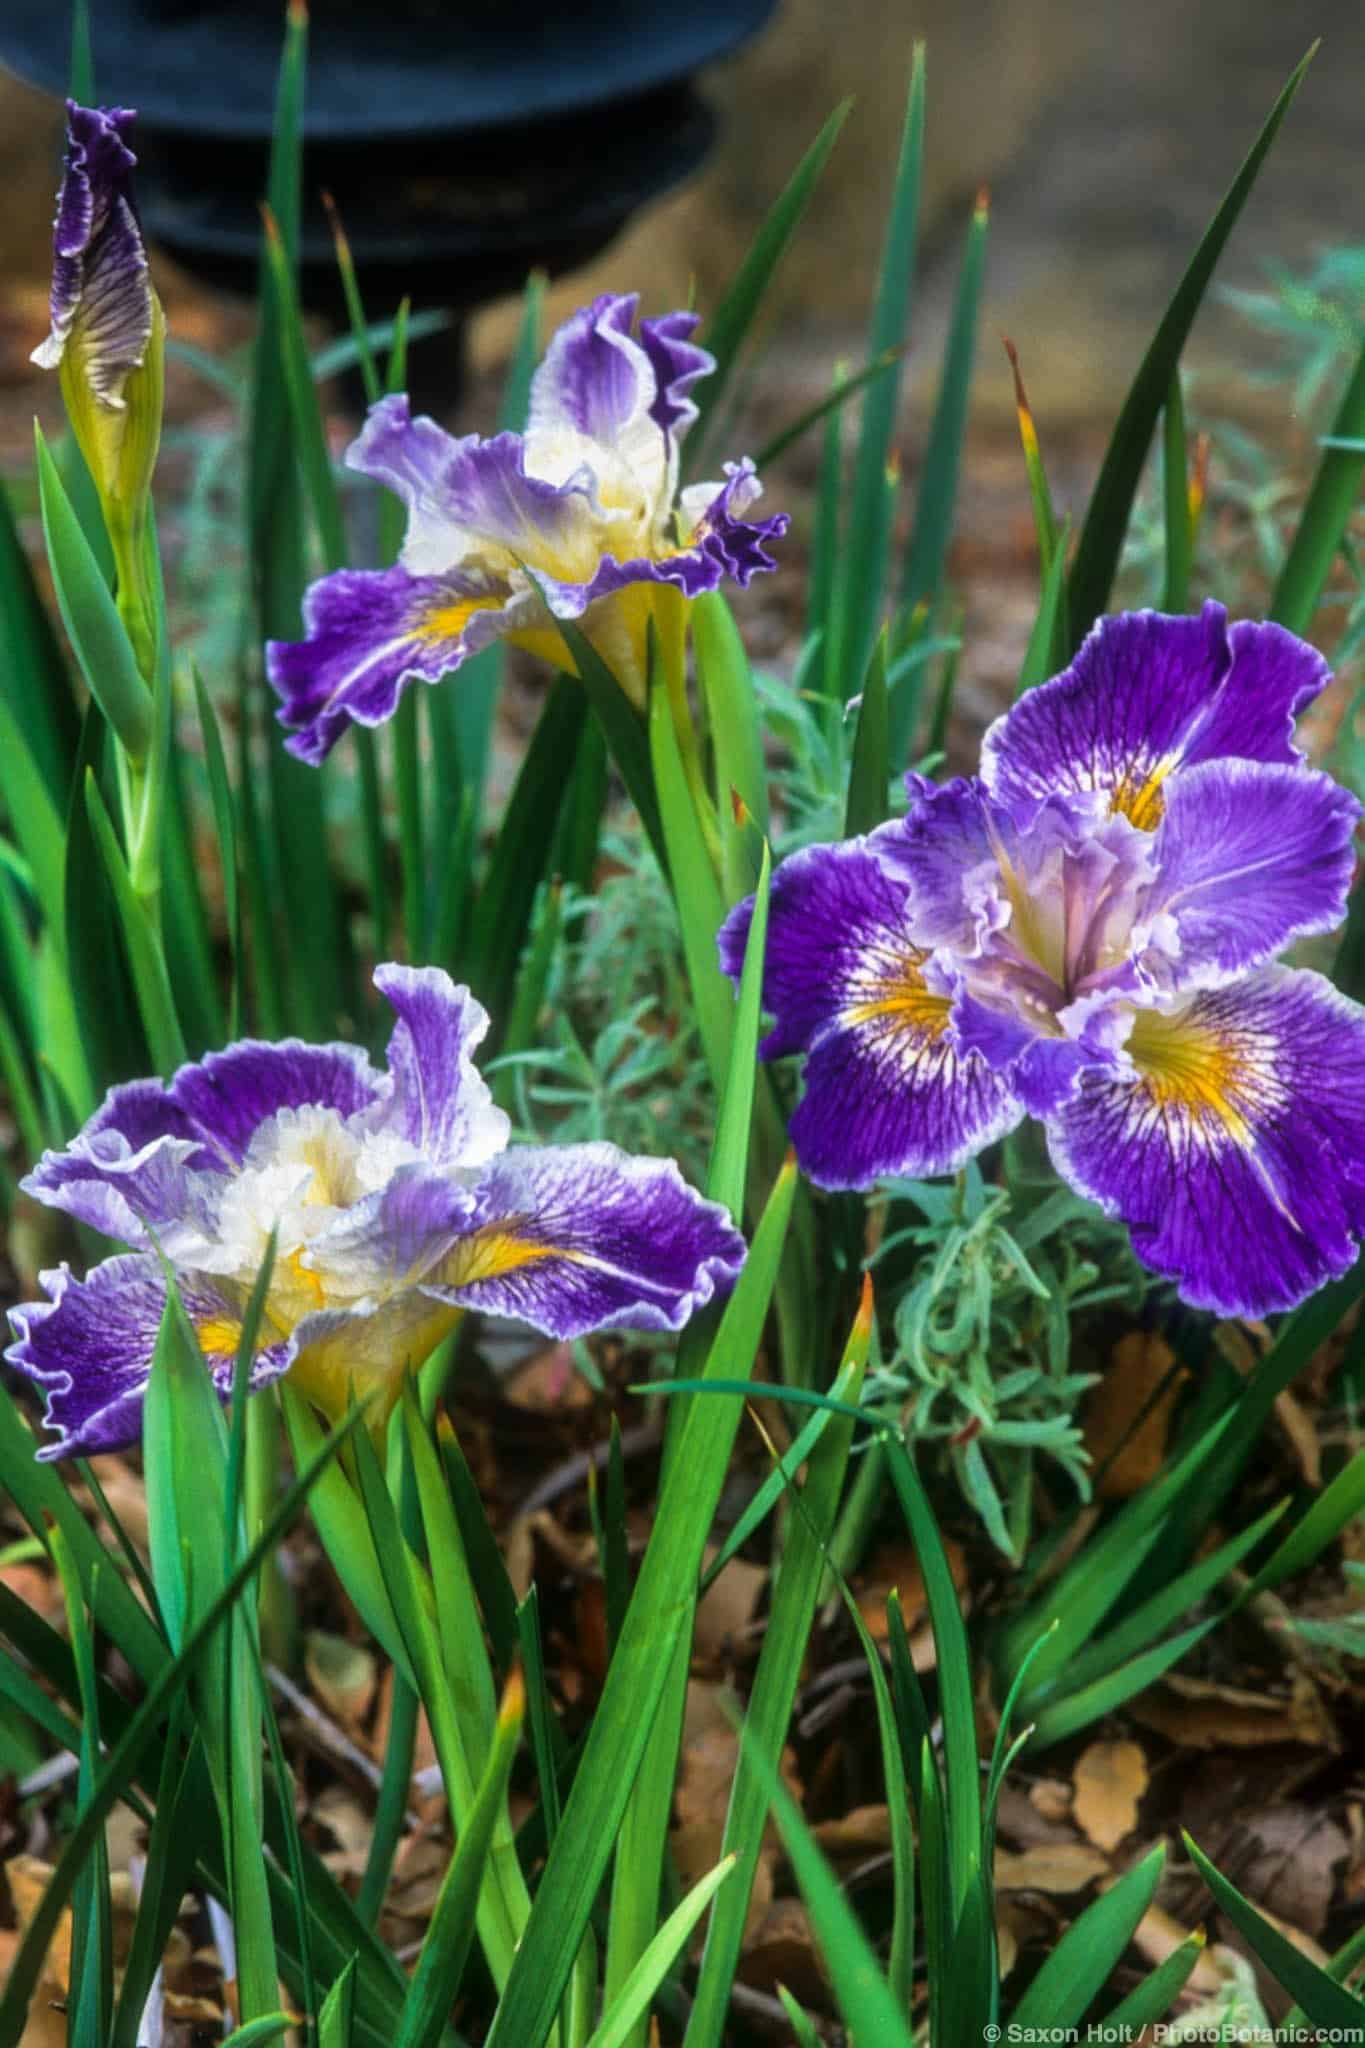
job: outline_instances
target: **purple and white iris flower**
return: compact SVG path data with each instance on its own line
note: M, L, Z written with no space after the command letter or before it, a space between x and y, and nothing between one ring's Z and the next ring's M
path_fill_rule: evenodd
M301 1392L334 1418L357 1395L379 1385L395 1398L405 1367L420 1365L468 1307L523 1320L560 1339L607 1327L675 1330L738 1275L745 1246L724 1209L691 1191L673 1162L633 1157L606 1143L507 1150L509 1124L471 1060L489 1022L483 1008L439 970L384 965L374 980L397 1013L383 1073L354 1045L243 1041L160 1080L117 1087L65 1152L46 1154L23 1185L30 1194L133 1248L76 1279L66 1265L40 1275L47 1299L15 1308L8 1361L46 1390L48 1423L61 1434L38 1454L47 1459L113 1449L136 1440L171 1267L214 1380L224 1395L231 1386L243 1315L273 1229L277 1248L250 1384L258 1388L288 1372Z
M1315 650L1274 624L1234 623L1211 602L1197 618L1138 613L1101 620L1066 672L1027 695L985 735L980 776L937 787L912 775L908 816L859 839L799 851L779 868L773 892L764 996L775 1021L764 1055L805 1053L805 1092L790 1129L804 1171L824 1188L866 1188L883 1176L948 1174L1030 1114L1043 1120L1054 1165L1071 1186L1128 1224L1136 1252L1192 1305L1251 1317L1290 1307L1352 1264L1365 1223L1365 1013L1317 974L1272 964L1290 942L1340 923L1353 871L1357 800L1306 762L1291 741L1295 716L1329 678ZM751 914L745 903L727 921L719 940L725 970L737 976Z
M414 681L436 682L497 638L507 638L572 673L575 665L556 622L573 619L634 701L643 702L651 621L666 655L680 653L688 602L730 577L742 584L773 564L764 544L786 530L782 514L753 524L746 517L762 490L750 460L726 464L724 480L679 488L680 447L697 414L690 389L714 368L713 358L691 340L698 316L683 311L637 321L637 295L601 296L559 327L532 382L527 433L453 438L428 417L412 418L405 395L376 403L346 458L349 467L390 487L408 506L407 532L398 566L384 571L341 571L316 582L305 599L305 641L269 644L266 657L292 753L319 763L351 723L374 727L391 717L405 689Z
M137 161L128 141L135 115L131 110L90 108L67 102L67 143L55 223L49 333L31 357L40 367L60 368L68 414L109 516L112 510L135 523L142 515L159 442L162 406L164 319L152 282L136 208L132 174Z

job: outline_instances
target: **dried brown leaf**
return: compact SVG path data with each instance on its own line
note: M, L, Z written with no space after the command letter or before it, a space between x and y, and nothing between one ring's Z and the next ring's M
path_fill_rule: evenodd
M1081 1890L1095 1880L1109 1873L1110 1867L1107 1857L1088 1845L1076 1842L1040 1845L1018 1852L997 1848L995 1860L995 1881L999 1889L1009 1891L1036 1890L1051 1894L1070 1894Z
M1173 1351L1158 1335L1132 1330L1115 1345L1110 1367L1090 1391L1082 1417L1084 1439L1093 1464L1100 1468L1113 1455L1113 1462L1101 1476L1097 1490L1100 1499L1128 1498L1152 1482L1164 1461L1174 1409L1186 1374L1178 1370L1139 1424L1136 1420L1176 1364Z
M1188 1678L1176 1673L1129 1704L1133 1717L1179 1746L1199 1750L1254 1747L1283 1743L1339 1749L1339 1739L1315 1690L1297 1683L1289 1699L1258 1694L1244 1689Z
M728 1563L697 1604L693 1649L697 1656L714 1661L733 1659L744 1638L769 1575L766 1567L736 1557ZM716 1552L713 1545L707 1553L707 1563Z
M1130 1741L1102 1741L1091 1744L1077 1761L1072 1774L1075 1788L1074 1811L1076 1820L1090 1841L1105 1851L1113 1851L1137 1824L1139 1803L1149 1784L1146 1761L1140 1746Z

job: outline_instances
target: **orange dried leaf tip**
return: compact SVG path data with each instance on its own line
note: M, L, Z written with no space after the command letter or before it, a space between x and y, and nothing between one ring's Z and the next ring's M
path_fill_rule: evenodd
M348 264L353 260L348 237L338 208L330 190L323 188L319 194L328 219L339 261Z
M285 15L287 26L292 29L305 29L309 24L309 12L306 0L287 0Z
M519 1658L513 1665L505 1684L498 1712L498 1724L504 1728L521 1723L526 1714L527 1698L523 1667Z
M854 1334L861 1338L868 1334L872 1326L874 1315L874 1291L871 1271L864 1271L859 1305L854 1325Z
M1210 436L1206 433L1200 433L1196 438L1193 457L1192 470L1188 490L1188 503L1191 528L1197 527L1206 500L1211 449Z
M1039 445L1031 407L1024 384L1017 350L1009 337L1001 337L1011 366L1014 385L1016 406L1021 437L1027 456L1036 456Z
M983 183L977 190L974 207L975 215L983 218L989 214L990 206L990 187Z
M752 814L737 788L731 785L730 794L732 816L735 826L742 829L753 822Z

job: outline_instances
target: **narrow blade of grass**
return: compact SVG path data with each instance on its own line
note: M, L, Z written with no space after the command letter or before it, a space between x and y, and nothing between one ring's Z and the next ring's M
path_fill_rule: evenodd
M1119 415L1083 525L1070 580L1069 619L1071 645L1075 649L1106 606L1153 433L1187 339L1219 259L1315 51L1316 43L1293 71L1193 255L1142 362Z
M841 103L830 115L766 217L734 281L704 329L701 338L716 360L715 373L698 388L695 398L699 411L689 447L689 465L695 472L702 463L709 425L717 416L746 339L764 301L782 257L798 225L851 108L852 100Z
M968 229L938 393L918 489L915 521L902 572L900 602L910 608L922 601L935 602L941 588L955 512L976 343L989 223L989 197L984 191L978 196Z
M1307 633L1358 500L1365 468L1365 352L1363 348L1340 405L1271 600L1268 616L1297 634Z
M831 609L831 632L826 647L826 692L847 701L861 686L875 636L889 554L892 506L887 480L901 381L898 370L870 385L864 397L848 519L841 556L844 567L837 599ZM916 44L878 286L868 342L868 359L905 347L915 267L924 134L925 70L923 45Z

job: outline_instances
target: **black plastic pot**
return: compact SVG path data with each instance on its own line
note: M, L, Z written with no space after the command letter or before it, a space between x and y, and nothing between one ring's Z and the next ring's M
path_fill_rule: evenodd
M321 0L310 26L301 271L304 305L339 322L343 310L323 192L332 194L350 239L371 318L392 313L402 296L460 314L519 287L533 267L560 274L596 256L642 205L686 177L703 160L715 126L691 78L754 33L772 12L776 0L693 0L673 8L642 0L471 4L473 0ZM204 280L246 294L254 288L282 21L276 0L94 0L91 38L100 100L138 108L139 200L147 233ZM0 63L51 92L64 92L69 66L67 11L50 0L6 0L0 15ZM442 338L446 394L450 396L450 338Z

